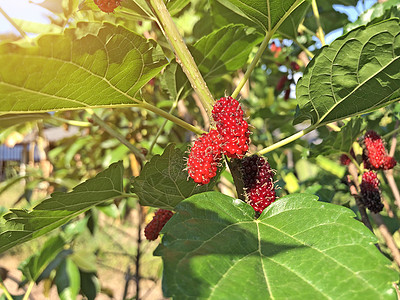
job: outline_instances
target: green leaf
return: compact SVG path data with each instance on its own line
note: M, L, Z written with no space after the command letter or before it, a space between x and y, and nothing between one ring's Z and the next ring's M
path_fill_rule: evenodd
M55 275L54 281L57 287L58 293L61 300L71 300L76 299L78 294L80 290L80 275L78 267L74 263L70 258L66 258L61 264L57 270L56 277Z
M121 161L113 164L107 169L98 174L97 176L77 186L70 193L53 193L50 198L45 200L35 207L30 211L22 209L11 209L11 212L2 217L0 227L0 253L6 250L42 235L66 223L73 218L94 206L102 203L107 200L115 198L123 193L123 166Z
M334 131L330 132L328 136L323 137L323 142L311 148L310 155L315 157L319 155L326 155L342 153L350 153L350 149L352 148L352 145L360 134L365 128L367 124L360 118L353 118L344 125L339 132Z
M17 113L38 112L56 110L85 109L89 107L102 107L131 106L138 102L134 97L143 85L160 72L163 67L167 62L154 41L149 41L121 26L117 26L107 23L86 23L82 22L77 24L76 28L66 29L63 35L52 34L40 36L37 41L37 46L27 47L22 47L14 43L0 44L0 111Z
M276 0L259 1L249 0L217 0L223 5L230 9L241 16L250 20L257 26L262 28L266 32L274 30L291 14L293 10L303 3L306 0L284 0L286 1ZM301 20L297 20L299 23Z
M222 76L237 70L246 64L250 53L255 45L259 44L262 40L262 36L256 33L249 33L243 25L229 25L207 35L196 42L193 46L188 46L201 73L208 84L216 81L220 81ZM167 87L171 96L176 96L179 90L183 87L186 92L190 90L191 87L187 78L180 67L175 64L171 64L167 67L167 71L164 77L163 82L165 87ZM175 72L175 81L172 81L171 76Z
M282 25L280 25L277 32L282 36L285 38L291 39L295 39L298 35L298 28L300 23L304 18L306 13L310 6L310 2L306 1L301 4L283 21Z
M307 194L294 194L281 198L266 209L258 220L254 220L254 211L249 205L241 201L216 192L209 192L193 196L176 206L177 212L166 225L163 230L165 234L155 254L161 255L164 263L163 278L164 295L178 299L346 299L397 299L392 283L398 281L398 272L389 268L390 262L374 245L376 238L362 223L354 219L355 215L351 210L343 207L316 201L317 197Z
M21 264L19 268L22 272L26 279L30 281L36 281L52 260L62 251L65 244L64 239L59 236L56 236L51 238L46 241L39 253L37 253L31 256Z
M0 115L0 129L2 130L15 125L28 122L51 118L51 115L47 113L34 113L30 114L4 114Z
M178 203L194 194L211 190L216 183L218 175L207 185L199 185L189 178L186 170L186 160L183 152L170 143L164 151L162 155L155 155L144 167L139 176L133 179L132 192L137 194L141 205L149 206L172 210Z
M303 77L297 83L296 91L299 107L295 117L294 124L310 119L313 124L318 126L338 120L368 112L387 105L392 102L400 99L400 72L400 25L398 19L393 19L367 27L362 27L352 31L331 43L331 45L325 47L318 53L307 67Z
M363 12L358 18L355 22L349 24L343 28L344 34L359 26L369 24L369 25L380 22L380 21L394 17L400 17L400 4L398 0L389 0L384 2L375 4L369 9Z

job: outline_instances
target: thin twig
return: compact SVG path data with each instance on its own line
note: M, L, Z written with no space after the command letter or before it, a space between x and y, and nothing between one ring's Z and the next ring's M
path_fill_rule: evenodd
M317 25L317 32L318 32L317 36L320 40L323 47L324 46L326 45L325 39L325 35L321 25L320 18L320 17L316 0L312 0L311 5L312 3L312 7L313 13L314 14Z
M391 253L394 260L397 264L399 267L400 265L400 252L393 238L386 225L385 225L381 215L379 213L375 213L371 212L371 215L377 225L380 232L385 240L386 243Z
M393 175L393 169L388 170L384 171L384 174L387 180L389 186L391 190L394 197L394 202L400 210L400 192L399 190L396 182ZM399 122L397 119L395 126L395 128L393 132L391 143L391 147L388 155L393 157L396 149L397 143L397 130L399 127Z
M354 198L359 211L361 216L361 220L368 229L370 229L371 232L373 232L373 229L370 222L364 206L362 202L361 201L356 188L353 182L351 181L350 176L347 176L347 183L350 189L350 192L351 194Z
M139 300L140 298L140 278L141 280L140 273L141 245L142 241L141 236L142 227L143 219L143 215L142 206L139 204L137 204L138 210L138 223L137 234L138 232L137 241L137 247L136 262L135 260L136 266L135 274L136 286L136 299Z
M24 38L28 41L30 41L30 39L26 33L22 30L18 24L16 24L14 20L0 7L0 12L9 22L21 35Z

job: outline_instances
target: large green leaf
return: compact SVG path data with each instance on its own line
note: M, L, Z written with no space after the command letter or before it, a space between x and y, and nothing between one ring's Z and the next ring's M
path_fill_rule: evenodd
M140 204L155 207L173 210L178 203L194 194L211 190L215 186L218 176L212 180L208 185L199 185L189 178L186 169L186 159L183 152L170 143L164 151L162 155L156 155L145 165L139 176L133 179L132 192L136 193L139 198Z
M215 81L220 81L221 77L242 67L247 61L250 53L255 45L259 44L262 40L262 35L255 33L249 33L243 25L229 25L213 32L197 41L193 46L188 47L193 56L196 63L206 82L209 84ZM166 69L163 78L163 82L168 89L171 97L176 96L178 91L183 87L185 92L189 91L191 87L189 82L186 76L178 65L174 64L170 64Z
M65 245L65 242L63 238L59 236L54 236L46 241L42 248L39 252L34 254L27 259L21 264L19 268L22 272L26 279L30 281L36 281L49 264L63 249Z
M40 236L66 223L76 216L96 205L102 203L107 200L117 197L123 193L123 167L122 162L112 164L108 169L103 171L94 177L77 186L70 193L53 193L50 198L45 200L35 207L30 211L22 209L11 209L11 212L2 217L0 227L0 253L15 246Z
M79 269L75 263L69 258L65 258L61 264L58 268L54 281L57 287L58 293L61 300L71 300L76 299L79 292L81 283Z
M393 17L400 17L400 4L398 0L389 0L381 3L377 3L367 10L362 13L355 22L349 24L343 28L345 34L346 33L353 29L362 25L372 24Z
M193 196L179 204L176 208L177 212L162 230L165 234L155 254L162 256L164 264L163 277L163 287L165 296L177 299L367 299L397 299L392 283L398 281L398 272L389 268L390 262L374 245L376 238L362 223L354 219L355 215L351 210L343 207L316 201L317 197L309 194L293 194L280 199L267 208L257 220L254 219L254 211L248 204L216 192L210 192Z
M235 71L243 66L247 61L249 55L254 46L262 42L262 36L254 33L248 33L242 25L229 25L209 34L198 41L190 49L201 72L206 80L215 78L223 75L230 71Z
M249 0L217 0L223 5L233 11L237 14L252 21L256 26L262 28L266 33L275 29L297 8L306 0L284 0L286 1L276 0L259 1ZM299 23L301 20L297 20Z
M312 124L320 125L352 116L368 112L400 99L400 25L398 19L392 19L372 26L358 28L336 40L329 46L323 48L307 67L303 77L298 82L296 92L299 106L294 123L296 124L311 118Z
M97 107L130 106L135 103L134 98L139 89L158 73L166 63L165 58L158 49L153 41L149 41L121 26L117 26L107 23L88 23L80 22L76 28L66 29L63 35L50 34L41 36L37 41L37 46L23 47L13 43L0 44L0 111L16 113L37 112L56 110L80 109L91 107Z

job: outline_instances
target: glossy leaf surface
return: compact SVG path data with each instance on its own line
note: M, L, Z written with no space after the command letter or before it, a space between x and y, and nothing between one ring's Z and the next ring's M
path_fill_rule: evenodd
M323 48L307 67L303 77L299 80L296 89L296 94L299 105L294 124L310 119L313 124L324 124L374 110L400 99L400 49L400 25L398 19L392 19L372 26L359 28L352 31Z
M0 111L15 113L40 112L56 110L81 109L92 107L132 106L135 102L135 95L143 85L160 72L166 61L154 41L149 41L121 26L117 26L107 23L90 23L80 22L76 28L66 29L63 35L42 35L37 41L37 46L29 46L23 47L13 43L0 44Z
M15 246L42 235L66 223L76 216L84 212L90 208L107 200L115 198L123 193L122 179L123 171L122 162L113 164L107 169L98 174L97 176L77 186L70 193L53 193L50 198L45 200L35 207L30 211L22 209L11 209L11 212L3 216L0 225L0 253Z
M209 192L193 196L176 206L177 212L162 230L165 234L156 254L162 256L164 264L163 285L165 295L179 299L373 299L396 299L396 294L391 283L398 280L397 272L389 268L390 261L381 254L374 245L376 239L362 223L354 219L355 215L352 211L344 207L316 201L316 197L308 194L294 194L281 198L267 208L257 220L254 219L254 211L249 205L241 201L216 192Z
M166 209L173 210L176 205L185 199L195 194L211 190L216 183L216 176L208 185L199 185L190 178L188 176L184 153L180 150L175 148L171 143L164 151L162 155L156 155L145 165L140 175L133 180L132 192L138 195L141 205L156 207Z

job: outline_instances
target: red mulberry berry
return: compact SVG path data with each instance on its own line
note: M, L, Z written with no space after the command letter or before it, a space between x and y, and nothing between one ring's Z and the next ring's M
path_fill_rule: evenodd
M375 172L373 171L367 171L362 176L362 182L360 187L361 189L361 199L364 205L371 211L376 213L381 212L384 206L381 201L381 196L379 188L379 181Z
M274 173L271 168L268 162L263 158L256 155L252 155L243 159L241 168L244 185L249 201L249 203L255 211L260 213L273 202L276 200L276 195L273 180Z
M146 226L144 231L146 239L152 241L156 239L164 226L169 220L173 215L173 212L168 210L162 209L158 209L155 213L155 214L152 220Z
M216 126L219 134L221 135L222 143L222 149L224 154L231 158L242 158L248 149L250 132L248 128L248 124L243 117L244 113L237 100L230 97L223 97L218 100L214 106L212 113L213 117L216 122Z
M395 157L386 156L384 162L384 170L387 170L392 169L396 166L397 162L394 158Z
M297 63L298 62L291 62L290 65L292 70L297 71L301 68L300 67Z
M340 157L340 161L341 165L349 165L351 161L351 159L347 156L349 155L343 154ZM351 156L355 159L355 157L356 157L353 149L351 149L350 152Z
M112 13L116 7L117 8L120 4L121 0L94 0L94 2L99 8L101 10L104 12L108 13Z
M285 75L281 77L276 86L276 88L279 92L280 91L284 88L285 84L288 80L288 76L286 75Z
M370 130L365 134L364 139L365 150L363 156L364 164L366 168L374 170L383 169L386 155L386 151L381 137L374 131Z
M196 183L204 184L208 184L211 178L213 178L217 173L218 164L222 158L221 140L220 136L216 130L211 130L210 132L199 137L191 148L187 164L188 166L188 173L191 178L193 178Z

